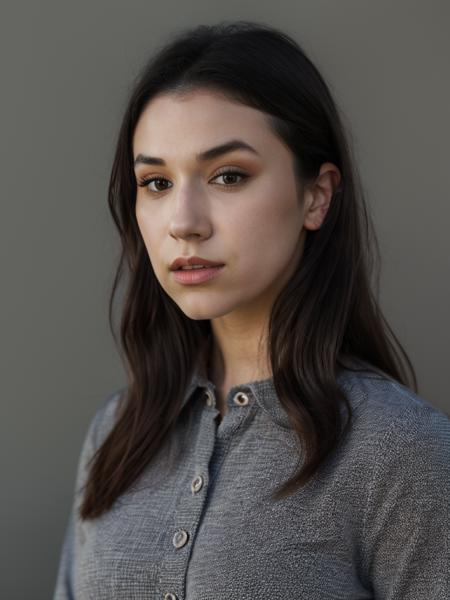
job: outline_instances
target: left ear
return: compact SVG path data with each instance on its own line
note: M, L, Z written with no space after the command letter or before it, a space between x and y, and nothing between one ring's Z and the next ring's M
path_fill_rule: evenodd
M328 162L322 164L320 169L319 174L314 183L308 185L305 191L305 210L304 227L309 230L316 230L320 228L328 211L333 194L340 182L341 176L339 169L332 163Z

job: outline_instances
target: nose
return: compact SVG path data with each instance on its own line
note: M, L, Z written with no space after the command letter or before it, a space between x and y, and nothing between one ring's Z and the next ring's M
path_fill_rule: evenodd
M209 208L207 204L207 198L202 196L201 192L186 187L180 190L174 200L173 208L170 219L169 231L172 237L184 239L192 236L201 237L209 237L211 230L211 223L209 217Z

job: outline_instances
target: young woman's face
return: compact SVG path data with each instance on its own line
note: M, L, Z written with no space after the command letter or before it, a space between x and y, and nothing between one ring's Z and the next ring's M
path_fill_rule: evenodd
M246 318L267 315L276 296L295 268L301 256L305 234L303 204L296 187L292 153L269 128L263 113L258 110L229 100L212 92L203 90L191 92L183 97L170 93L152 99L142 113L134 132L133 151L137 184L151 178L155 180L137 188L136 217L154 272L164 290L188 317L195 319L212 319L233 313ZM187 285L178 281L169 266L178 257L189 257L195 255L224 265L217 276L205 282ZM252 147L255 152L242 148L212 155L203 160L196 157L211 149L237 140ZM142 157L153 157L165 162L146 161Z

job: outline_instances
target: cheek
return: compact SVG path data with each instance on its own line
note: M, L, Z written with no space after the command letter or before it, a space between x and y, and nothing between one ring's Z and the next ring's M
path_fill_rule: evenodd
M259 274L263 278L269 278L275 275L274 271L283 270L290 261L299 243L299 238L302 228L302 214L300 209L295 203L295 198L277 202L277 197L271 196L267 201L261 202L258 209L236 221L234 230L239 239L236 239L236 247L241 249L239 260L245 272L252 271Z
M136 214L136 218L140 234L155 272L156 273L158 266L158 261L157 248L160 247L160 242L157 238L158 234L158 229L151 225L151 223L148 218L145 218L137 212Z
M149 249L155 246L155 236L157 232L157 229L154 224L158 220L148 214L143 208L139 209L137 205L135 216L136 214L136 219L141 236L148 250Z

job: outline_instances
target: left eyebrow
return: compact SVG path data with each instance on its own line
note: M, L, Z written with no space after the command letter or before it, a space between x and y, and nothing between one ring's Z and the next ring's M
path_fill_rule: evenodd
M259 156L261 155L257 150L243 140L235 139L215 147L211 148L196 155L197 162L204 162L212 160L224 154L240 149L248 151ZM135 168L139 164L156 165L165 166L166 164L163 159L139 154L134 161Z

